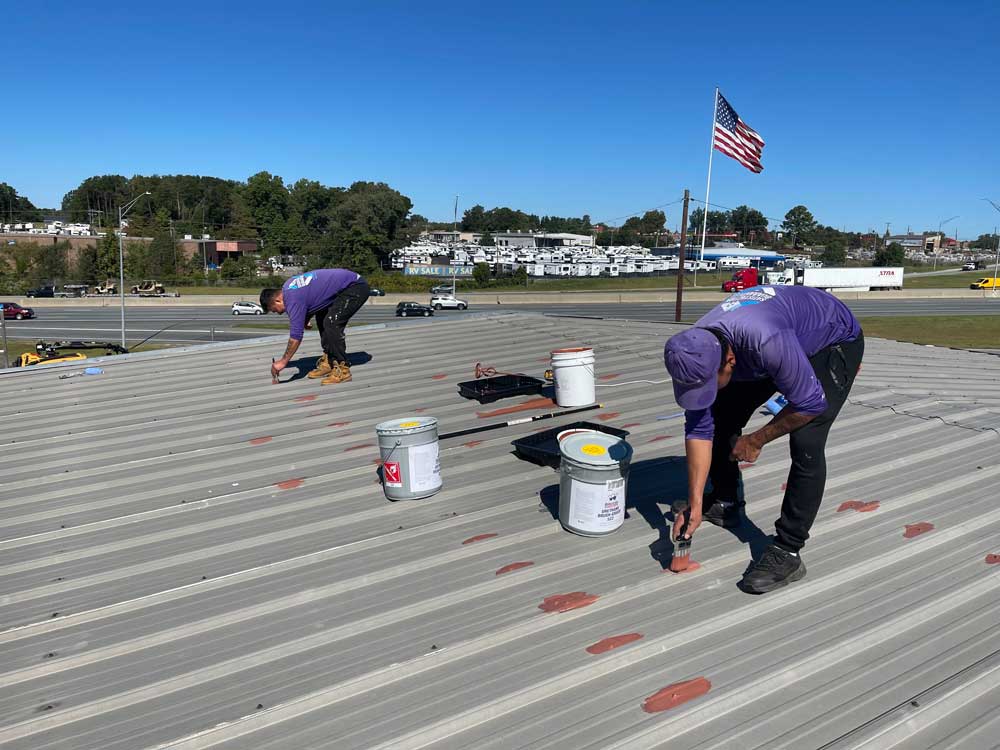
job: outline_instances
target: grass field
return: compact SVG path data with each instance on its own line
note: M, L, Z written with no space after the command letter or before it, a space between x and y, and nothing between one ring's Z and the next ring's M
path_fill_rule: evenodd
M915 343L960 348L1000 348L1000 316L899 316L881 316L860 318L865 335Z
M965 272L933 276L912 277L904 273L903 289L956 288L968 289L969 285L981 278L993 276L993 267L973 272Z

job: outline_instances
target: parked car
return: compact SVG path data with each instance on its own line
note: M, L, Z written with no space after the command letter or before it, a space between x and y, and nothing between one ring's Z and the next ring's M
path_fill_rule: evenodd
M30 298L51 298L55 297L55 287L52 285L43 285L37 288L27 290L26 296Z
M232 315L242 315L246 314L255 315L260 315L264 314L264 310L259 303L252 301L237 301L232 304L231 311Z
M434 311L431 307L414 302L401 302L397 304L395 315L398 317L404 317L419 316L428 317L433 315Z
M449 295L440 295L431 297L430 304L435 310L439 310L447 308L452 309L464 310L468 308L468 303Z
M972 271L977 270L977 266L975 262L966 262L962 267L962 271Z
M370 296L385 296L385 291L377 288L370 288Z
M13 319L18 320L35 318L35 311L31 308L27 308L11 302L0 302L3 309L3 314L5 319Z

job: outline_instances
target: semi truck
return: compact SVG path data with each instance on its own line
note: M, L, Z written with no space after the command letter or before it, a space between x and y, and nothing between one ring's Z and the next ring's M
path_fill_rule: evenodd
M799 285L833 291L899 290L903 285L903 267L861 267L857 268L800 268L769 272L763 278L756 268L741 269L735 272L731 280L723 283L722 290L726 292L736 292L757 285L762 282L772 285Z

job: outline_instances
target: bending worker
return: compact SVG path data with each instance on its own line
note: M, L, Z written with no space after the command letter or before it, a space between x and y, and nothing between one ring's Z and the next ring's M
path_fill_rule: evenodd
M345 269L317 269L287 279L281 289L264 289L260 295L260 304L265 312L287 313L289 320L289 338L284 355L272 364L271 374L274 378L286 367L300 345L308 318L314 314L324 351L315 369L308 373L309 378L323 378L322 385L349 382L352 378L346 350L345 329L349 321L370 296L370 286L358 273Z
M690 537L704 520L726 528L738 527L744 503L738 461L754 462L765 445L788 434L792 461L774 541L745 573L738 586L748 593L762 594L803 578L807 572L800 555L823 498L826 478L825 444L830 429L847 398L863 358L864 338L859 322L841 301L824 291L800 286L757 286L730 296L685 331L667 340L664 355L678 404L686 410L685 442L688 470L689 510L674 520L674 536ZM742 432L750 418L777 391L785 396L788 405L765 426L744 436ZM704 494L708 478L712 489Z

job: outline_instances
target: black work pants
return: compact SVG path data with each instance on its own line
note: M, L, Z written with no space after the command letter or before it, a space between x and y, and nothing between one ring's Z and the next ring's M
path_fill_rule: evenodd
M368 299L370 295L370 285L363 279L359 279L336 295L328 307L315 312L315 320L321 339L322 347L331 365L336 362L347 363L345 330L349 321Z
M825 411L789 435L791 462L780 517L776 523L776 543L790 551L797 551L804 546L822 501L826 478L825 447L829 431L848 396L862 361L864 350L864 338L862 334L854 341L830 346L810 357L810 362L826 396L827 407ZM732 382L720 391L712 408L715 427L710 475L712 486L712 497L716 499L741 499L742 479L738 464L730 459L732 447L753 414L774 395L776 389L772 380Z

